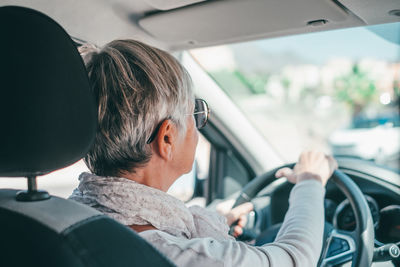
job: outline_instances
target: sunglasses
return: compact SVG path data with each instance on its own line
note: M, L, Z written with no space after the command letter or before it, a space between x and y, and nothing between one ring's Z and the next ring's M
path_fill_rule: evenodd
M210 111L210 110L206 101L202 99L195 99L195 103L194 112L190 114L185 114L192 116L193 114L195 121L197 130L198 129L200 129L204 127L207 123L209 117ZM158 133L160 127L164 120L159 123L146 143L149 144L154 140Z

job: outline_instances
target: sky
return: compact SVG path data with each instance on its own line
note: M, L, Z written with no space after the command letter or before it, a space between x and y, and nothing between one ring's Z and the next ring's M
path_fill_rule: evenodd
M369 30L365 27L361 27L323 32L313 33L279 38L256 41L255 44L268 53L281 53L290 52L298 54L310 61L310 63L322 64L331 58L343 57L350 58L355 60L363 58L371 58L388 61L400 62L400 23L387 24L372 26L368 27L375 31L383 32L397 42L397 45L386 40L376 35L373 31Z

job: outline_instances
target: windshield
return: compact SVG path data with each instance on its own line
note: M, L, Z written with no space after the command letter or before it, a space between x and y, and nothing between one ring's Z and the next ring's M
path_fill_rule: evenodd
M400 134L399 111L400 79L400 22L374 26L354 28L307 34L191 50L191 54L237 105L283 159L289 162L295 161L302 150L317 148L336 155L366 159L399 170L400 154Z

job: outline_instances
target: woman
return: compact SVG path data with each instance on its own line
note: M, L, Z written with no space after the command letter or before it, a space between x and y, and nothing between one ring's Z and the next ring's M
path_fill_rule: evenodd
M188 208L181 202L165 193L177 178L191 170L198 138L197 129L205 125L208 112L204 101L194 99L189 76L182 66L168 53L133 40L117 40L106 45L101 50L91 47L83 47L83 55L98 106L98 131L94 145L84 160L92 173L81 173L79 185L70 198L95 208L136 231L179 266L264 266L315 266L321 252L324 217L323 202L325 185L336 166L335 160L319 152L309 152L303 153L294 169L283 169L277 172L276 177L286 176L290 182L296 183L290 195L290 206L275 242L258 247L235 241L228 233L228 225L250 210L251 203L227 214L227 219L217 214L196 206ZM240 234L242 220L235 234Z

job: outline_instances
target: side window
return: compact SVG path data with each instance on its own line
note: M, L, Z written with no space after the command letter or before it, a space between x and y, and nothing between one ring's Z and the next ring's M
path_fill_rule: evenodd
M217 199L223 199L228 197L242 189L250 180L253 176L252 173L232 150L222 146L211 146L210 166L208 186L207 205Z
M251 178L248 171L243 165L231 151L227 151L226 154L224 168L223 185L222 194L222 198L225 198L242 189L244 185L245 185L249 182Z

